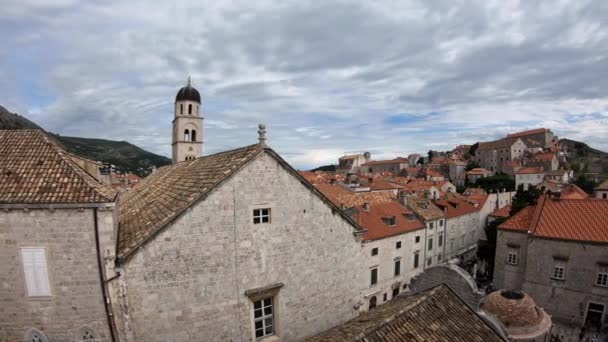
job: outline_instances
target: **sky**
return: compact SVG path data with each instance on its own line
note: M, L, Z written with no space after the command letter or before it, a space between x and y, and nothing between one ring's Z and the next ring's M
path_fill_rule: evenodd
M28 117L46 129L63 135L125 140L156 153L169 156L174 96L190 75L203 99L205 154L209 154L257 142L257 123L266 123L268 144L298 169L333 163L344 154L371 152L373 159L391 158L417 152L451 149L457 145L495 139L515 131L541 127L551 128L558 136L585 141L593 147L608 150L608 1L466 1L408 0L344 1L227 1L0 0L0 105Z

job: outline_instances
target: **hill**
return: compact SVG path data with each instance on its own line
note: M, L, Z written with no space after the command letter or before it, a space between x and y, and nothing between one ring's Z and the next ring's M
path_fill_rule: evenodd
M124 172L132 172L142 177L148 174L151 167L155 166L159 167L171 163L170 159L147 151L125 141L117 141L76 137L65 137L52 133L46 132L53 137L68 151L72 153L85 158L115 165L117 170ZM0 129L39 129L45 131L39 125L18 114L10 112L0 105Z
M578 174L587 173L597 173L603 178L608 177L608 153L592 148L585 143L564 138L560 140L561 144L567 147L568 155L568 163L570 168Z

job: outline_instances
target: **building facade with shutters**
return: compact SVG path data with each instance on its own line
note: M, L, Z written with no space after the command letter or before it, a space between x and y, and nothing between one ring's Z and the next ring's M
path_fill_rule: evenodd
M113 257L115 248L116 196L114 190L100 183L75 161L41 130L0 131L0 254L1 258L0 269L0 340L17 341L112 341L112 325L109 288L104 284L113 274Z

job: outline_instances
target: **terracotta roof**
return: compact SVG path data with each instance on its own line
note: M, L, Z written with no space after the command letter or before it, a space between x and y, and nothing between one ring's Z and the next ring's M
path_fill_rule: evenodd
M445 177L442 174L434 170L428 169L426 171L426 175L432 177Z
M525 167L520 169L515 173L518 174L540 174L544 173L542 168L538 167Z
M425 220L435 220L440 218L445 217L444 212L429 200L425 198L408 198L407 203L408 207Z
M543 128L538 128L540 129L535 129L509 134L505 137L509 138L522 137L535 134L544 133L548 131L549 131L549 129Z
M537 205L526 208L498 227L501 229L527 231L535 237L554 239L601 243L608 243L608 202L605 200L589 198L585 199L551 199L546 196L542 196Z
M422 342L433 341L472 342L492 342L504 341L500 335L446 285L442 285L406 297L400 296L381 306L368 311L349 321L321 334L304 340L310 342L358 342L403 341Z
M368 183L372 191L391 190L395 190L403 188L403 186L401 185L396 184L380 179L374 179L373 181Z
M600 184L596 187L595 186L595 190L608 190L608 180L606 180Z
M408 160L406 159L397 158L399 159L386 160L370 161L363 164L362 163L363 166L374 165L397 164L395 163L408 163Z
M323 176L309 171L300 171L300 175L301 175L309 182L314 185L315 184L325 184L329 183L329 180Z
M502 217L506 218L510 216L511 206L512 205L508 205L506 206L496 210L490 214L490 216L497 217Z
M483 150L505 148L509 148L520 138L504 138L498 140L486 142L480 142L478 147L477 150Z
M362 192L356 193L349 190L340 185L328 184L316 184L315 187L337 206L340 207L345 206L349 208L354 206L361 205L364 203L380 203L392 201L394 196L387 192Z
M484 168L474 168L468 171L467 170L467 174L472 175L485 175L490 174L492 173L488 170Z
M349 213L353 220L368 230L362 236L364 240L375 240L397 235L425 228L424 223L411 211L406 208L396 201L385 202L370 204L369 211L364 209L362 205L359 205L350 210ZM394 217L395 225L389 226L385 220L390 217ZM413 220L408 219L411 213Z
M560 198L563 199L584 199L589 197L589 194L588 194L583 190L581 188L574 184L566 184L562 189L560 193Z
M534 154L534 159L538 161L552 161L554 157L555 158L556 158L556 154L552 152L542 152L535 155Z
M476 207L469 203L468 201L452 197L447 199L441 199L434 202L434 204L444 211L445 215L448 219L465 215L478 211L481 207Z
M105 203L114 202L117 192L112 188L101 183L90 175L75 162L69 153L64 150L53 140L40 130L0 130L0 204L67 204L90 203Z

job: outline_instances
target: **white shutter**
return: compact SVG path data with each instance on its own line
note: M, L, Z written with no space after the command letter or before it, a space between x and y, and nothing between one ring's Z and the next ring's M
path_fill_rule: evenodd
M24 271L28 296L51 296L47 266L45 248L21 248Z

